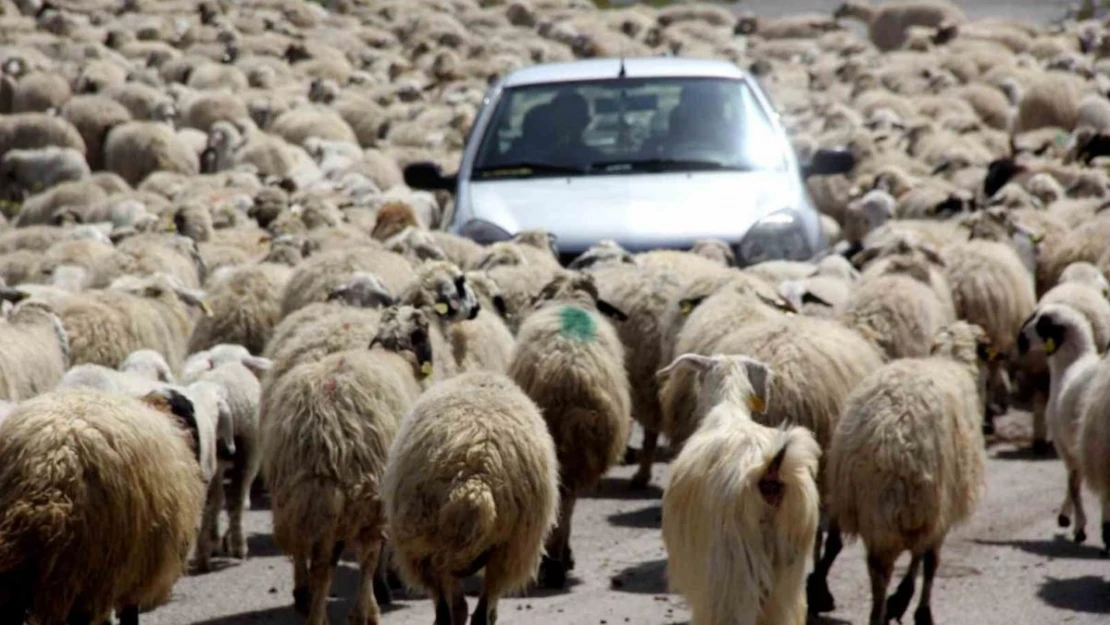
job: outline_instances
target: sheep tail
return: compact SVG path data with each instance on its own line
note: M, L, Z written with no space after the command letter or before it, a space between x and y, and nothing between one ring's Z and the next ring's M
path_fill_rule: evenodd
M491 489L485 481L472 475L453 488L439 514L439 527L447 531L447 544L451 545L453 554L450 570L461 576L481 569L489 555L490 542L494 535L497 521L497 510Z
M304 535L303 528L313 528L317 535L333 535L346 508L346 498L333 480L312 478L285 493L280 502L276 502L275 508L273 532L275 541L283 550L292 555L312 556L314 548L313 536Z

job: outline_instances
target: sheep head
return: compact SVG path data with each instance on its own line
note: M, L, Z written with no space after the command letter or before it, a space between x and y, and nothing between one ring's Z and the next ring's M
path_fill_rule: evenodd
M529 245L538 249L549 251L554 259L558 259L559 255L556 237L553 233L540 230L529 230L520 232L512 237L511 241L518 244L525 245Z
M181 427L183 436L198 463L201 461L200 438L199 428L196 417L195 407L192 401L183 394L171 388L163 388L151 392L142 398L144 402L167 415Z
M467 283L464 273L454 264L444 261L429 261L417 269L415 281L400 295L399 301L432 313L442 322L456 322L476 318L480 308L473 291Z
M770 391L773 374L767 365L748 356L726 355L706 356L687 352L679 356L669 365L655 374L660 378L667 377L680 368L689 368L695 371L701 391L699 398L699 415L704 416L709 408L725 401L737 402L745 406L751 414L765 413L770 397Z
M422 380L431 376L433 372L433 351L430 335L429 318L423 310L409 305L391 306L383 312L377 334L368 346L372 349L376 346L400 354L410 361L417 378Z
M542 289L532 300L532 309L538 309L552 302L569 303L583 305L593 309L605 316L618 321L625 321L629 318L625 313L615 306L599 297L599 293L595 279L590 274L576 271L564 271L559 273L549 282Z
M376 276L370 273L362 272L356 272L346 281L332 288L327 297L327 301L341 301L348 305L364 308L384 308L394 305L394 298L382 281Z

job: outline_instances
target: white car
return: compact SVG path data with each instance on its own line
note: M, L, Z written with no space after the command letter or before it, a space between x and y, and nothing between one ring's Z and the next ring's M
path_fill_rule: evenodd
M612 239L631 251L659 248L687 249L699 238L719 238L731 244L742 266L772 259L808 260L826 247L817 214L803 184L802 175L845 173L855 165L850 152L821 149L807 165L800 167L777 115L756 81L729 61L656 58L590 60L533 66L508 73L489 89L468 139L457 175L445 175L435 164L417 163L405 168L405 180L411 188L454 191L455 208L445 219L446 230L486 244L506 239L523 230L542 229L554 234L564 263L602 239Z

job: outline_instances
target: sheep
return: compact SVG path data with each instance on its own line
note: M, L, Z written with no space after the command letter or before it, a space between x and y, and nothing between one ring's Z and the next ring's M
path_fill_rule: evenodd
M91 172L85 158L84 153L73 148L63 148L55 146L47 146L42 148L24 150L20 149L7 151L0 159L0 175L6 184L12 185L12 190L20 190L30 193L37 193L64 182L81 180L90 176Z
M43 112L60 107L72 96L70 85L64 77L51 72L33 72L22 76L16 84L12 98L11 113Z
M913 597L916 574L923 567L923 587L914 619L916 623L932 623L931 598L941 545L952 527L968 519L978 504L984 480L985 453L982 434L981 361L989 342L982 330L965 322L956 322L938 331L929 356L892 361L863 380L848 398L828 452L829 515L841 532L863 538L872 585L871 625L882 625L901 618ZM889 599L885 596L896 558L907 550L913 557L903 582ZM824 580L839 548L827 554L812 575Z
M398 302L424 311L430 318L435 320L432 341L436 350L450 338L454 344L451 352L453 357L442 360L449 367L438 372L444 378L453 376L461 365L460 358L472 367L478 366L479 362L471 360L480 348L472 342L485 340L481 334L467 330L458 330L454 327L464 321L477 319L481 309L473 290L466 280L465 274L456 266L446 261L429 261L419 267L413 280L397 297Z
M435 603L436 623L446 625L467 623L467 608L460 581L484 568L481 596L471 622L491 624L497 621L498 599L533 580L558 509L558 467L555 444L535 403L503 374L479 371L465 373L425 391L405 418L390 449L381 490L391 541L402 576L409 584L429 590Z
M0 155L16 149L37 149L49 146L64 148L72 148L82 153L86 153L86 147L80 133L64 119L41 113L21 113L0 117Z
M315 254L295 268L288 280L282 298L281 313L284 317L310 303L324 301L330 291L352 272L363 271L375 274L391 292L398 293L414 278L412 267L403 257L375 246L365 246L327 251Z
M206 301L212 314L198 320L189 339L188 348L189 353L207 350L218 344L225 343L242 345L254 354L261 354L265 349L275 327L281 318L282 295L291 272L290 268L276 263L257 263L233 268L212 278L206 286Z
M69 365L70 357L69 336L53 307L38 298L28 298L27 292L9 287L0 287L0 301L16 303L15 307L6 315L6 322L0 324L0 340L6 346L0 358L0 399L16 402L30 398L50 390L60 381Z
M360 575L351 622L376 624L380 616L372 589L387 521L382 501L382 477L389 449L401 418L419 394L422 368L417 362L430 362L427 319L420 316L402 332L375 337L376 348L339 352L321 360L300 365L278 380L264 395L261 417L263 470L272 498L274 542L294 560L294 608L307 615L310 625L322 625L327 622L326 608L335 565L344 548L354 549L360 565Z
M1025 88L1014 121L1014 131L1018 133L1043 128L1061 128L1069 131L1075 128L1078 119L1081 94L1077 81L1070 76L1060 72L1047 72L1036 77L1032 83Z
M474 292L478 308L477 316L451 325L447 329L447 341L450 345L460 371L486 370L504 373L509 363L515 339L506 322L505 317L507 310L503 295L500 289L489 276L482 272L471 271L464 274L466 283Z
M68 369L58 383L57 388L91 388L106 392L141 397L168 384L176 384L176 378L161 354L153 350L143 349L130 353L117 370L95 364L80 364Z
M1110 447L1110 429L1107 425L1108 390L1108 361L1102 358L1096 366L1086 386L1083 398L1079 406L1080 413L1079 417L1080 421L1077 434L1078 452L1081 475L1091 490L1098 495L1102 506L1102 517L1101 536L1103 543L1103 557L1110 555L1110 455L1107 451Z
M966 22L966 17L961 9L953 3L946 0L917 0L905 3L889 3L877 6L871 5L861 0L848 0L833 13L834 19L852 18L863 22L867 25L870 41L881 51L886 52L900 48L905 44L910 26L922 26L936 28L945 25L954 25Z
M543 287L534 304L535 310L521 325L507 373L539 407L555 442L560 468L560 505L558 526L549 539L540 572L540 585L550 588L565 587L568 572L574 565L569 540L574 506L580 493L595 486L607 470L622 456L630 427L630 406L629 383L624 367L624 351L615 330L601 315L619 319L626 318L624 314L599 298L595 281L587 274L564 272Z
M191 176L199 174L199 163L197 155L175 134L170 126L158 122L130 121L114 127L108 134L103 144L104 168L119 175L130 185L137 186L152 173L163 171Z
M156 274L145 278L126 277L119 280L108 290L87 292L70 296L57 304L57 312L69 337L71 364L91 363L113 368L118 366L133 351L143 348L154 349L163 355L173 371L180 369L192 325L185 304L205 309L206 305L200 292L182 286L179 281L165 274Z
M136 399L84 389L56 391L17 405L0 426L0 453L6 460L0 471L0 563L0 614L12 622L60 623L76 619L92 623L103 622L116 608L124 625L137 625L139 611L167 602L174 583L184 572L189 549L196 536L203 499L203 484L193 450L195 421L189 429L190 414L166 414ZM129 548L121 549L113 537L126 537ZM44 472L42 462L54 458L53 469ZM46 560L56 562L55 566L41 567Z
M693 624L731 622L805 624L807 608L803 585L808 553L812 550L819 519L819 497L815 482L820 448L810 432L803 427L773 428L760 425L752 419L769 402L772 373L765 364L744 356L708 357L685 353L660 373L667 374L680 366L696 369L699 381L699 426L672 464L670 481L663 497L663 538L668 554L668 576L672 588L684 596L691 607ZM721 552L740 557L734 563L716 558Z
M272 363L264 358L253 356L243 346L220 344L207 351L193 354L184 368L184 380L190 384L208 384L216 387L227 411L230 421L233 450L216 478L219 488L210 492L210 497L215 494L215 500L208 502L209 535L206 539L211 546L218 538L220 553L243 560L247 554L247 545L242 525L243 509L249 506L250 488L261 467L261 444L259 430L259 414L261 398L261 388L256 376L270 369ZM227 506L229 521L228 530L220 539L216 519L223 497L223 478L228 477Z
M1020 330L1024 340L1020 342L1019 349L1035 345L1041 347L1046 355L1050 377L1050 393L1045 412L1048 430L1065 464L1068 480L1065 498L1058 516L1059 527L1068 527L1071 523L1071 511L1075 512L1074 539L1078 544L1086 540L1086 518L1081 495L1082 474L1080 470L1078 433L1082 416L1084 393L1096 370L1100 357L1095 345L1090 325L1081 313L1065 304L1042 305Z

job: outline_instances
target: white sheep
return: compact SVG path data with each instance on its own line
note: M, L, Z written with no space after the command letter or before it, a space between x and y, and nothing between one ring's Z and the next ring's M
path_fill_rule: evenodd
M901 619L913 596L916 576L923 566L923 587L914 619L919 624L932 623L931 598L942 543L952 527L968 519L976 507L982 492L985 464L980 363L988 342L982 330L964 322L957 322L939 331L930 356L892 361L862 381L848 399L828 453L829 516L842 532L863 538L872 586L871 624L878 625ZM888 601L886 594L896 559L906 550L913 556L906 576ZM824 579L839 548L826 554L813 576Z
M544 287L536 300L537 309L521 325L508 371L509 375L539 406L554 440L559 459L561 500L558 526L549 539L540 574L540 585L551 588L562 588L574 564L569 542L572 516L577 497L584 491L595 486L604 474L623 454L630 427L630 406L629 383L624 367L624 351L616 332L601 314L606 313L618 319L627 317L599 298L596 284L590 275L564 271Z
M391 448L381 490L390 524L389 535L402 574L409 584L429 590L435 603L437 624L466 624L467 608L461 585L462 580L484 568L481 596L471 623L492 625L497 619L498 599L534 580L548 535L555 523L558 504L558 466L554 442L536 405L508 378L493 372L468 372L437 385L422 395L405 418Z
M20 403L0 424L0 454L6 459L0 470L0 613L13 622L63 623L80 614L89 622L100 623L117 609L123 625L138 625L139 611L167 602L174 583L185 571L189 549L196 536L203 498L203 484L193 450L195 430L169 409L165 414L136 399L83 389L57 391ZM53 459L52 470L43 470L43 460ZM44 561L54 561L56 566L42 567Z
M772 372L764 364L743 356L709 357L683 353L663 373L684 366L698 371L700 424L672 464L669 483L664 494L662 532L668 555L668 570L671 587L686 598L691 607L693 625L720 623L772 623L799 625L805 624L807 610L803 584L808 553L812 550L819 519L819 499L816 480L820 447L804 427L774 428L757 424L752 417L775 399L770 393Z
M1021 334L1026 340L1022 346L1038 346L1044 349L1050 374L1049 395L1045 412L1048 431L1067 469L1067 487L1058 517L1059 527L1068 527L1072 523L1071 515L1073 508L1075 515L1074 540L1078 543L1086 540L1086 518L1081 495L1082 474L1080 470L1079 451L1081 442L1077 437L1080 426L1083 398L1100 360L1094 341L1090 325L1082 314L1065 304L1049 304L1040 307L1021 329Z

